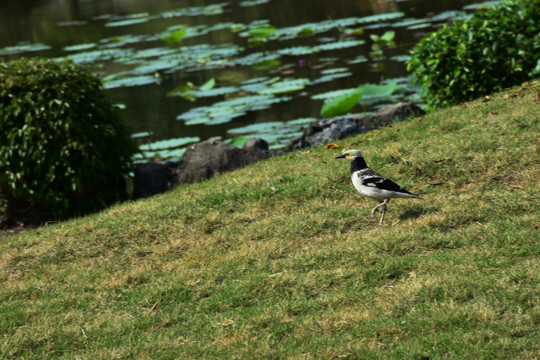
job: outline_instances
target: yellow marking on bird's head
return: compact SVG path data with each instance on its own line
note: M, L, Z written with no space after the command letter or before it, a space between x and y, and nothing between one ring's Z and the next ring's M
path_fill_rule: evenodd
M335 158L338 159L346 159L352 161L355 159L360 158L362 158L362 155L360 151L358 150L348 150L346 151L345 151L340 155Z

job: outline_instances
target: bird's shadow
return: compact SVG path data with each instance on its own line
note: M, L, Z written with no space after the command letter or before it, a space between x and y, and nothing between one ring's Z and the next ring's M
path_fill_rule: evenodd
M402 220L412 219L420 217L427 214L434 213L438 212L438 208L433 206L429 206L429 207L421 205L416 205L412 207L410 207L399 215L399 219Z

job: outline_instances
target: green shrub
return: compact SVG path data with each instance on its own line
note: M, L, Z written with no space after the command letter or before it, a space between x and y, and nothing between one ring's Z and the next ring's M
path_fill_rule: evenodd
M102 89L100 80L72 62L55 62L51 60L22 59L0 64L0 156L0 194L2 210L10 217L22 214L24 210L41 211L59 218L83 214L97 210L125 196L125 177L132 167L131 158L136 149L111 102Z
M411 58L408 63L408 70L412 72L420 82L429 107L445 106L471 100L480 96L521 83L529 79L540 58L540 0L510 0L489 11L478 13L466 21L455 22L451 28L445 27L439 31L426 36L411 50Z

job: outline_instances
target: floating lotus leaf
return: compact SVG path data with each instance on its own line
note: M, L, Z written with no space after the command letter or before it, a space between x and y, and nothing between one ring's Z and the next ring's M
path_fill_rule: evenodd
M359 63L368 62L369 60L368 58L362 55L360 55L355 58L347 62L350 64L355 64Z
M407 18L400 21L392 24L392 27L408 27L417 25L421 24L425 24L429 22L428 21L427 19L419 19L411 18Z
M140 132L132 134L131 133L131 138L135 139L136 138L140 138L150 136L152 135L152 132L144 131L145 132Z
M141 76L137 76L121 78L104 81L103 87L106 89L121 87L138 86L151 84L156 83L161 80L155 76L143 75Z
M212 78L210 79L202 85L201 85L199 89L202 91L208 91L214 88L215 84L215 80L216 79Z
M272 79L264 77L262 78L256 78L256 79L261 81L246 81L242 83L241 89L244 91L254 93L259 93L263 91L268 88L272 84L279 81L280 79L279 77L271 78Z
M268 142L272 150L284 147L289 141L293 137L301 135L304 126L316 120L313 118L302 118L284 122L267 122L251 124L246 126L228 130L229 134L260 137Z
M298 126L296 125L302 126L306 125L317 120L316 118L307 117L305 118L301 118L293 120L287 121L286 124L292 126Z
M321 71L321 74L326 75L332 74L341 73L349 71L349 69L345 67L339 67L341 68L337 68L325 69Z
M68 46L66 46L62 49L65 51L78 51L87 50L93 48L94 48L98 45L95 43L86 43L82 44Z
M301 78L299 79L287 79L277 82L273 83L268 87L258 92L259 94L264 95L271 95L289 93L298 91L304 89L305 85L311 81L306 78Z
M143 151L151 151L177 148L182 146L200 141L200 137L179 137L181 138L176 138L156 141L148 144L139 145L139 149Z
M393 56L389 59L400 62L405 62L409 60L410 59L410 55L395 55L397 56Z
M239 128L228 130L228 133L235 134L240 134L259 133L263 131L265 132L272 131L284 125L284 123L280 122L265 122L263 123L258 123L252 124Z
M481 3L470 4L463 7L463 10L478 10L492 7L497 5L503 2L505 0L496 0L494 1L488 1Z
M247 142L248 138L240 135L241 136L237 136L231 139L226 140L226 144L227 143L230 145L238 147L241 147Z
M268 0L251 0L249 1L242 1L240 2L240 6L245 7L258 5L267 3L270 1Z
M227 2L223 2L206 6L195 7L195 6L183 8L175 10L162 12L159 16L163 18L168 18L186 16L192 17L193 16L199 16L216 15L223 14L224 8L230 4Z
M368 16L358 19L358 23L364 24L366 23L375 22L379 22L391 20L403 17L405 14L402 12L392 12L394 13L379 14Z
M174 59L162 58L164 59L159 59L151 61L146 62L130 71L124 73L140 75L151 74L162 70L166 70L177 65L179 60Z
M144 35L133 35L127 34L129 35L118 36L107 38L100 41L100 48L117 48L122 47L129 44L135 44L140 43L144 41L148 41L152 39L152 37L148 35L142 34Z
M335 50L353 47L361 45L366 42L363 40L345 40L347 41L342 41L330 43L314 46L299 46L277 50L278 55L293 55L297 56L302 55L307 55L317 53L323 51Z
M167 42L171 44L177 44L181 42L186 34L186 28L185 26L181 26L181 27L163 36L162 39Z
M391 95L398 87L398 83L394 81L395 82L390 82L384 85L369 84L363 84L358 87L362 93L362 98L373 97L377 96L378 97L382 97Z
M195 91L194 94L197 97L210 97L224 95L234 93L239 91L240 89L236 87L217 87L219 88L215 88L207 90L203 90Z
M431 18L431 21L438 21L457 20L461 20L470 16L470 15L463 11L446 11L436 15Z
M361 24L366 24L368 23L386 21L396 19L404 16L404 13L400 12L392 12L394 13L380 14L364 17L355 17L329 20L325 20L320 22L308 23L300 25L282 28L277 29L270 37L282 40L288 40L296 38L300 36L310 36L312 35L326 32L332 29L340 29Z
M266 62L270 62L276 60L280 58L280 54L268 54L261 52L256 52L243 57L239 57L234 60L234 64L238 65L249 66Z
M77 53L66 56L65 58L73 61L78 64L85 64L92 63L98 61L104 61L119 58L123 58L128 57L133 54L133 50L129 49L118 49L108 49L96 50L84 52Z
M412 25L407 27L408 30L412 30L425 28L430 27L433 25L429 23L424 23L422 24Z
M330 100L326 101L321 110L321 116L328 118L346 114L357 104L359 100L362 96L362 91L359 89L355 89Z
M253 38L266 38L276 31L275 27L269 24L261 24L263 25L258 25L253 27L248 30L248 35Z
M182 148L172 149L162 149L156 150L142 151L141 155L136 154L134 157L134 162L137 163L147 162L148 159L157 158L170 161L179 161L187 149L187 146Z
M335 90L319 94L313 95L311 98L314 100L326 100L338 97L351 92L355 90L357 88L351 88L347 89L343 89Z
M342 78L351 76L354 74L351 72L338 72L340 73L336 73L322 76L321 77L310 82L309 85L314 85L326 82L329 82L339 78Z
M28 43L24 43L14 46L10 46L0 49L0 56L6 55L10 55L28 52L35 52L40 51L47 50L51 49L51 46L40 43L36 43L32 44Z
M150 20L150 17L148 13L140 13L138 14L133 14L126 16L113 18L113 19L105 24L106 27L115 27L126 26L146 22Z
M276 68L280 66L282 62L278 59L270 59L272 60L268 60L262 61L253 65L253 69L258 70L267 70Z
M244 115L249 111L265 109L276 103L290 100L290 97L275 97L271 95L250 95L252 96L239 97L234 99L218 102L210 106L194 108L176 117L179 120L184 120L186 125L207 124L216 124L216 122L220 124L231 121L233 119Z

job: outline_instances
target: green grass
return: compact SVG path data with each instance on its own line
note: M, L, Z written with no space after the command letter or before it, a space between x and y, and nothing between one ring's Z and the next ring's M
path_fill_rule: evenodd
M349 182L349 162L333 159L341 150L327 151L321 148L270 159L198 184L179 187L168 193L144 200L119 205L101 213L0 239L0 358L11 359L165 359L236 358L317 359L536 359L540 353L539 268L539 105L534 100L540 83L494 95L491 100L464 104L341 141L340 147L361 149L370 166L428 201L398 200L389 203L385 226L369 224L369 211L376 203L359 195Z

